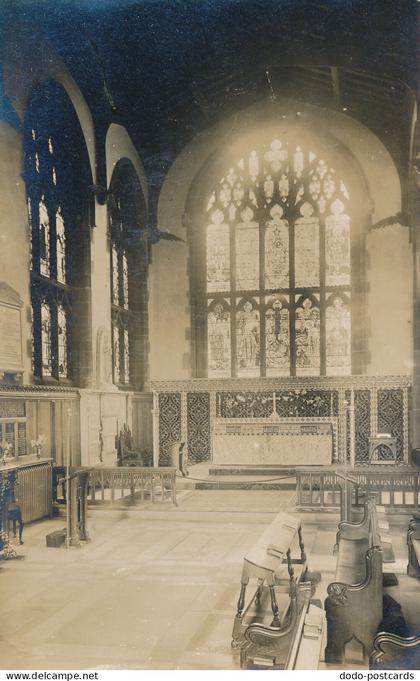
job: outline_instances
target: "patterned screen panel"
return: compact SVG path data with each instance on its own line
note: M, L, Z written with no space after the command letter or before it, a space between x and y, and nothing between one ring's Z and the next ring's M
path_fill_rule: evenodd
M354 397L355 441L355 458L357 463L368 463L369 459L369 441L371 433L370 393L370 390L354 390Z
M188 459L189 463L198 463L202 461L210 460L211 456L210 425L210 395L206 392L193 392L187 394L187 427L188 449Z
M325 417L338 415L338 391L334 390L310 389L292 390L275 391L275 411L281 417ZM267 418L273 413L274 399L273 392L229 392L217 394L217 416L224 418Z
M216 413L217 417L228 418L267 418L272 414L273 408L273 394L270 392L223 392L217 394L216 400L217 408Z
M404 456L403 446L404 436L404 405L403 390L399 388L378 390L378 432L390 434L396 438L397 460L403 460Z
M160 465L170 465L170 448L173 443L181 440L181 393L170 392L168 393L159 393L159 461Z
M25 416L25 402L22 400L14 400L9 399L5 400L0 400L0 417L4 418L23 417Z

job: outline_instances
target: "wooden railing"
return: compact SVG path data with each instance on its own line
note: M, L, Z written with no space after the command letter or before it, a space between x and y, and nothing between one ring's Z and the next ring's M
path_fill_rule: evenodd
M321 510L334 510L343 505L342 496L345 484L352 500L347 502L356 507L361 507L366 496L374 496L378 504L391 509L412 511L419 509L420 499L420 484L419 473L414 469L391 466L387 471L370 468L352 468L346 477L343 467L338 468L312 467L307 469L301 468L296 470L297 494L297 507L302 509Z
M88 486L88 503L93 504L118 503L116 502L131 503L141 502L147 500L152 503L169 501L176 505L176 467L160 467L156 468L144 467L131 467L127 468L115 467L102 467L90 470Z

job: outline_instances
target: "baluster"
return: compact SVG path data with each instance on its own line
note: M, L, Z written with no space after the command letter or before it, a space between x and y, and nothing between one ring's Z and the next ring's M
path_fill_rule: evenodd
M241 588L239 597L237 605L237 612L236 616L238 619L242 619L244 607L245 605L245 598L247 585L249 581L249 577L246 577L241 579Z
M274 586L272 585L269 586L271 602L271 606L273 614L273 619L271 625L272 626L276 627L280 627L279 610L276 598Z
M96 471L94 470L89 472L89 480L90 486L89 484L90 492L90 498L91 502L95 502L96 500Z
M144 501L145 482L144 475L145 477L145 473L144 470L141 470L140 475L140 491L141 501Z
M291 581L293 581L294 577L294 570L291 557L291 550L289 547L286 553L287 561L288 572L290 580Z
M105 500L105 484L104 473L102 470L100 473L101 495L101 499L103 503Z
M171 478L172 499L172 502L176 505L177 505L176 492L176 476L175 472L173 472Z
M162 472L160 475L161 480L161 484L162 502L166 501L165 500L165 484L164 475Z
M135 491L134 474L132 470L130 472L130 486L131 502L134 503L135 499Z
M152 473L151 476L151 500L153 504L155 501L155 496L154 491L155 493L154 486L154 473Z
M307 556L306 558L306 553L304 549L304 543L302 535L302 530L301 526L299 526L298 531L299 545L301 553L301 559L302 563L305 563Z

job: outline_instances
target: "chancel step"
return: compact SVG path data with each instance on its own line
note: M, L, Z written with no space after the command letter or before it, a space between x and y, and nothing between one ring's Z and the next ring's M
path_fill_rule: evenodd
M295 470L289 467L275 466L216 465L202 463L189 467L189 477L183 479L195 483L195 489L208 490L222 489L227 490L296 490Z
M209 471L209 475L214 476L231 476L235 475L246 476L262 476L279 477L291 475L295 476L295 468L288 466L238 466L220 465L218 466L210 466Z
M238 476L238 479L234 481L230 481L210 480L196 483L194 488L203 490L208 489L239 490L243 489L250 490L282 490L284 491L297 489L294 481L285 483L279 482L267 482L263 480L255 481L247 479L240 479Z

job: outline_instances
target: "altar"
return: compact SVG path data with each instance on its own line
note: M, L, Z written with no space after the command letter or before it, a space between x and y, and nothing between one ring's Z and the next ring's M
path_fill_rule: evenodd
M330 465L333 459L333 428L332 423L314 419L306 419L304 423L296 419L289 419L284 422L275 422L269 419L251 421L216 419L213 428L213 463L217 464L246 465L282 465L286 466L315 465Z
M351 376L338 377L286 377L280 378L188 379L176 381L152 381L151 386L153 393L153 444L155 465L169 465L173 443L185 441L190 465L203 462L245 465L284 465L290 467L304 465L330 465L354 457L355 464L363 465L383 459L384 455L372 457L370 449L372 439L379 433L388 433L393 439L396 463L408 463L410 452L408 409L410 388L410 379L405 376Z

